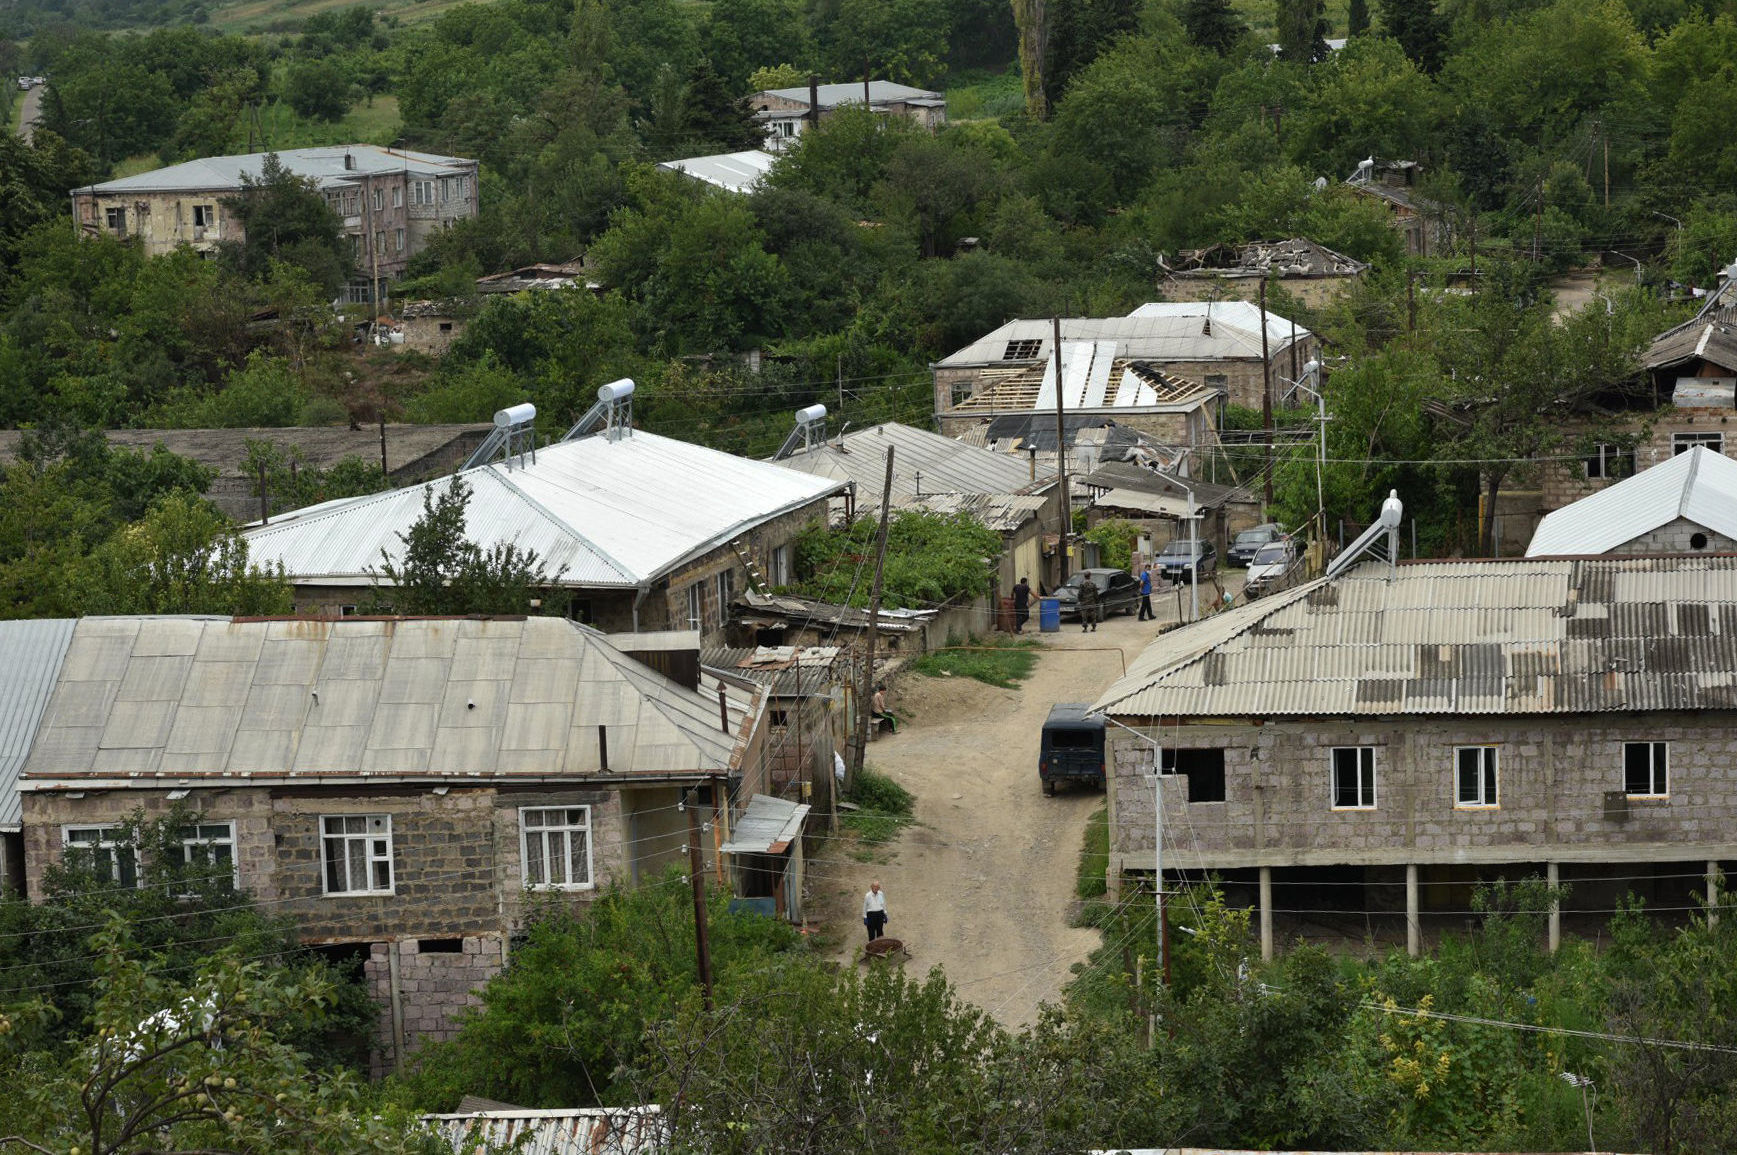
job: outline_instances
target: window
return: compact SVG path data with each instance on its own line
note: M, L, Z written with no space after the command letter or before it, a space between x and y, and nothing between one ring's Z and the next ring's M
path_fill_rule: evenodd
M789 545L775 546L771 555L770 580L773 587L788 586L792 581L791 566L791 554Z
M392 208L402 208L404 201L404 189L400 186L395 186L392 190Z
M1204 382L1209 389L1228 392L1228 374L1209 374L1204 377Z
M70 864L87 869L98 875L107 877L122 887L135 887L139 885L137 851L120 826L68 826L63 828L63 847Z
M113 207L105 209L105 217L107 228L121 236L126 236L126 209L122 207Z
M589 889L592 885L589 830L589 806L519 810L523 847L523 870L525 887L535 889Z
M1635 453L1633 449L1601 443L1586 460L1586 476L1590 479L1619 479L1632 476L1635 471Z
M733 571L725 570L716 576L717 597L718 605L718 620L720 625L727 619L733 595Z
M202 822L180 828L179 834L182 850L182 862L201 883L226 878L235 886L239 886L239 879L235 872L234 825L228 822Z
M384 197L384 189L376 187L372 192L373 210L382 212L385 206Z
M449 199L450 185L450 181L444 178L439 181L440 199L442 204L447 203Z
M783 728L788 726L788 711L784 709L772 709L769 713L770 724L775 727Z
M1037 358L1041 345L1041 340L1031 339L1011 340L1007 343L1003 356L1003 360L1029 360Z
M442 333L451 333L453 330L453 322L438 322L438 331Z
M1624 790L1629 797L1663 797L1668 795L1668 742L1631 742L1624 744Z
M385 251L386 235L384 230L377 230L374 234L374 249L376 254L383 254Z
M697 581L688 586L686 593L688 628L697 630L702 628L703 616L703 596L702 583Z
M215 205L193 205L193 222L196 228L213 227L216 223Z
M359 262L361 257L362 247L362 238L356 234L350 234L349 237L352 259Z
M1470 746L1456 748L1456 808L1493 808L1499 806L1498 779L1498 749L1494 746Z
M1332 808L1337 809L1374 809L1376 805L1375 747L1342 747L1332 749Z
M1705 447L1716 453L1723 453L1723 434L1719 432L1682 432L1673 434L1673 456L1681 454L1697 446Z
M401 252L405 249L406 232L405 228L397 228L395 231L394 244L394 251Z
M391 817L387 815L325 816L321 817L322 845L325 876L324 892L330 895L378 893L392 893L393 884Z
M1180 774L1186 776L1188 785L1187 801L1191 803L1210 802L1223 802L1225 798L1225 758L1223 748L1168 749L1160 748L1160 772L1164 774Z
M412 183L413 205L433 205L433 180L417 180Z

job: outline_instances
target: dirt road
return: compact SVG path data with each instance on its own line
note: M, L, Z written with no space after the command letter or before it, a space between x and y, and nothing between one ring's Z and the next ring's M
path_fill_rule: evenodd
M32 139L33 126L40 117L41 102L46 90L46 86L38 85L23 94L20 122L20 134L27 143Z
M1063 787L1054 798L1043 796L1037 774L1039 731L1052 703L1093 700L1156 635L1155 625L1119 616L1088 635L1065 622L1060 633L1037 636L1047 645L1030 678L1016 690L1000 690L972 680L905 676L893 688L893 709L906 721L900 732L871 744L866 762L891 776L916 796L915 824L873 864L830 852L815 863L817 911L843 938L839 960L853 962L861 946L860 899L870 879L879 878L888 896L889 934L908 942L912 955L906 970L920 974L940 964L961 995L1010 1028L1034 1022L1041 1002L1056 1002L1073 966L1100 943L1097 931L1068 926L1085 821L1104 799L1098 791ZM1154 596L1160 622L1175 621L1176 598Z

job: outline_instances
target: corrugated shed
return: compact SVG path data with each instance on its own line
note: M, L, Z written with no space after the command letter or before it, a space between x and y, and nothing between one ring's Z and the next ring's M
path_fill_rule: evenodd
M657 1106L637 1108L506 1109L460 1114L439 1114L422 1116L451 1146L456 1155L471 1152L512 1152L516 1155L653 1155L668 1148L668 1128Z
M34 740L77 622L72 619L0 621L0 831L17 831L21 825L21 805L18 790L18 776Z
M255 620L132 617L78 621L24 769L23 787L75 780L200 780L236 776L318 780L371 776L500 778L587 775L603 771L599 727L607 727L608 772L620 776L720 772L736 768L765 703L762 690L725 687L729 732L724 732L716 681L690 691L614 649L600 633L561 619L333 619Z
M1097 318L1066 318L1061 320L1061 342L1116 341L1119 356L1161 362L1259 359L1261 355L1260 309L1245 302L1170 302L1145 304L1127 317ZM1010 362L1038 362L1050 356L1055 324L1051 319L1012 320L936 363L935 368L967 367ZM1292 337L1292 321L1267 311L1269 356L1289 348ZM1300 325L1295 328L1295 338L1301 342L1312 335Z
M762 149L660 162L658 167L677 172L726 190L741 193L751 192L769 171L777 158Z
M1601 554L1683 517L1723 536L1737 538L1737 462L1705 447L1699 445L1543 517L1527 549L1527 557Z
M460 474L472 491L466 519L470 538L485 548L508 543L537 552L547 572L566 586L630 588L651 581L767 521L842 490L844 485L653 434L637 432L614 441L599 435L539 448L534 455L477 467ZM422 514L424 486L320 504L244 528L254 562L282 565L292 580L316 584L371 585L384 553L399 557L401 537ZM444 489L445 478L428 484Z
M1249 717L1295 715L1510 714L1737 709L1737 557L1696 556L1675 558L1596 558L1414 563L1399 566L1390 582L1385 563L1364 563L1338 578L1317 580L1160 636L1095 704L1093 709L1129 717Z
M800 834L805 820L811 809L809 805L765 795L756 794L751 797L749 805L734 823L730 839L718 847L721 852L731 854L781 854Z
M778 698L828 696L836 684L835 667L843 651L839 646L765 646L761 647L712 647L701 652L702 666L723 671L735 677L749 679L770 688L772 696Z
M886 422L794 453L776 463L780 467L857 485L859 511L878 506L878 497L885 480L885 450L894 448L893 497L897 499L923 493L1015 494L1033 485L1029 462L903 424ZM1054 478L1039 477L1037 484L1047 486Z

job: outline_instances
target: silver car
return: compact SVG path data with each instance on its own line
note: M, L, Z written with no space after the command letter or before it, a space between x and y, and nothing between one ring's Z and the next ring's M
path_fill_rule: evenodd
M1295 542L1287 538L1265 544L1256 552L1250 563L1244 586L1244 598L1253 598L1267 592L1297 564L1297 554Z

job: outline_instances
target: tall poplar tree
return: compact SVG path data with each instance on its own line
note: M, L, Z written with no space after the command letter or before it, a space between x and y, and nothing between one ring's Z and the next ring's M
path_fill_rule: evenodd
M1287 61L1306 63L1314 63L1325 59L1328 52L1326 39L1329 28L1325 15L1325 0L1276 0L1275 19L1281 58Z

